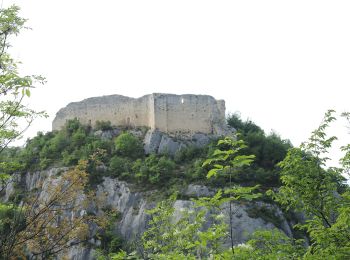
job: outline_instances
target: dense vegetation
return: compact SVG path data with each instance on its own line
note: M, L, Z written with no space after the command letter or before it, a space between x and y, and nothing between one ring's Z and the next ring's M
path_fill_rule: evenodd
M1 154L2 160L11 162L12 168L7 167L7 173L44 170L50 167L75 166L81 159L90 161L88 169L91 186L95 185L102 181L103 176L116 177L136 183L146 184L169 188L169 186L183 184L191 182L198 182L209 185L224 186L228 180L226 175L220 176L209 182L206 177L207 169L201 166L206 158L211 156L215 148L214 142L208 146L200 147L190 146L178 152L173 158L166 155L159 155L153 154L146 156L143 151L142 137L138 137L126 131L120 133L113 137L105 138L95 133L100 130L113 132L113 127L107 122L99 122L95 130L90 126L81 125L77 119L69 121L63 129L59 131L49 132L45 134L39 132L37 136L32 139L28 140L24 148L10 148ZM252 165L238 169L233 176L233 182L245 185L254 185L259 184L267 188L279 185L278 174L278 167L274 165L282 160L291 144L282 140L275 134L266 136L259 127L250 122L255 127L243 131L239 138L247 142L247 147L241 150L239 154L254 154L256 159ZM100 164L95 164L90 160L92 155L98 156ZM233 121L233 115L228 121ZM236 121L241 120L235 116ZM238 131L242 130L237 127ZM241 124L246 124L240 121Z
M228 125L236 129L238 133L238 139L246 141L247 147L241 151L242 153L255 155L255 159L251 166L239 175L239 182L245 181L254 184L259 184L269 186L280 186L279 175L279 169L278 163L284 159L288 151L292 146L289 140L284 140L277 134L273 132L267 135L260 127L250 120L243 121L238 114L232 114L227 118Z

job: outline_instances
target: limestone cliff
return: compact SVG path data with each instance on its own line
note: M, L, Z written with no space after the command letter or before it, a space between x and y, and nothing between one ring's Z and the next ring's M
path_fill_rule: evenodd
M155 206L155 201L147 198L153 191L142 192L134 191L129 183L108 177L104 177L103 182L97 186L96 193L98 205L94 205L89 209L92 214L104 214L104 208L116 209L121 215L115 223L115 232L121 236L125 241L131 241L142 234L147 226L148 216L145 211ZM243 244L256 229L271 229L275 227L273 223L266 221L263 216L257 215L253 216L249 213L252 208L258 209L262 207L268 208L280 222L278 227L284 231L288 236L292 236L290 226L280 209L275 206L266 203L258 202L259 203L244 204L234 204L234 212L232 219L235 244ZM67 170L67 168L52 168L51 170L39 171L20 176L14 176L17 182L21 182L25 190L30 191L34 189L42 190L40 196L45 196L45 191L46 183L49 178L57 178L61 172ZM94 247L99 245L100 241L95 238L91 238L88 243L72 247L65 255L69 259L82 260L96 259ZM190 185L182 190L181 193L184 197L193 197L212 196L214 192L205 186L195 185ZM174 202L175 214L175 218L180 217L182 209L187 208L191 208L194 204L189 200L178 200ZM223 213L228 217L229 208L229 204L223 204L222 209ZM5 198L10 197L13 190L7 188ZM64 255L59 255L57 259L61 259ZM91 227L93 233L94 227Z

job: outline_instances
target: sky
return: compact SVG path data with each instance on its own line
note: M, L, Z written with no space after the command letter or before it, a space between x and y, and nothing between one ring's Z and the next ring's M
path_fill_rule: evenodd
M233 1L179 0L173 1L161 0L157 1L67 0L54 1L42 0L3 0L3 7L14 3L21 7L21 15L26 18L32 30L27 30L11 41L13 45L12 52L15 58L22 61L21 71L26 74L39 74L46 77L47 84L34 90L28 103L34 108L47 111L49 118L36 121L26 133L25 138L34 136L37 131L49 131L56 112L70 102L77 101L90 97L114 94L137 97L156 92L182 94L207 94L226 101L226 113L240 112L243 119L249 118L264 129L268 133L273 130L296 145L307 139L312 131L318 126L326 110L332 108L339 112L350 111L349 97L350 93L350 1L310 1L306 0L284 1ZM331 133L339 136L341 140L337 145L350 142L346 122L340 120L332 129ZM334 152L335 158L341 154Z

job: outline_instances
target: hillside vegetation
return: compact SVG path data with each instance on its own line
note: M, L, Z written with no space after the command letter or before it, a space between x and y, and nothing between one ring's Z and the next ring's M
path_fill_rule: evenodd
M215 140L207 146L201 147L190 146L181 150L173 157L163 154L155 154L145 155L143 151L142 136L136 136L126 130L121 131L107 139L95 134L98 130L113 132L113 127L107 122L99 122L94 128L80 124L78 120L70 120L62 130L44 134L39 132L37 136L27 141L25 148L10 148L0 155L2 159L11 162L14 168L8 169L8 173L44 170L50 167L73 166L77 164L79 160L89 160L93 155L98 157L100 165L89 164L90 185L98 184L102 176L111 176L137 183L153 185L157 187L168 187L174 184L194 182L221 187L227 182L226 176L221 176L210 182L206 179L207 169L202 167L204 160L212 155L215 149ZM247 143L247 147L241 150L240 154L255 154L255 160L250 166L237 170L233 176L233 182L238 184L249 185L259 184L267 188L280 186L278 174L279 168L276 163L282 161L291 145L288 140L283 140L275 133L266 135L262 129L250 121L243 122L237 115L233 115L228 118L228 124L236 129L240 135L238 139L243 140Z

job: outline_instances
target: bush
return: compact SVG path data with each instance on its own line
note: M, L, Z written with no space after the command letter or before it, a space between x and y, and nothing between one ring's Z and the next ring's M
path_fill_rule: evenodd
M245 182L265 184L270 187L280 185L278 173L279 169L276 165L285 158L287 152L292 146L291 141L282 139L278 134L273 132L268 135L258 126L250 120L243 122L238 114L233 114L228 117L227 121L230 126L235 128L238 132L240 134L238 138L244 140L248 146L244 149L242 149L241 154L251 154L255 155L255 159L250 168L243 173L244 174L238 173L235 177L235 181L240 182Z
M78 119L76 118L73 119L68 121L65 126L64 131L68 134L66 135L71 136L72 134L73 133L78 130L78 129L82 127L82 126Z
M95 130L100 130L105 131L112 130L113 128L110 121L96 121L95 126Z
M156 184L163 183L167 178L171 178L175 167L175 163L171 160L164 156L159 158L154 154L152 154L144 160L139 159L135 161L132 167L136 179L140 182L148 181L152 184Z
M124 133L120 135L115 139L115 147L118 155L124 156L132 158L138 158L142 156L144 152L142 144L140 140L136 137L129 133Z
M190 181L204 180L204 182L207 178L206 179L207 172L202 166L204 159L196 159L186 170L185 175L186 173L186 179Z
M205 157L208 149L206 148L208 147L197 147L193 145L192 145L177 151L174 158L175 162L179 163L184 162L188 162L196 158L201 157Z
M131 163L129 159L120 157L119 156L115 156L110 159L109 169L110 175L114 177L123 176L128 176L131 171L132 164Z

